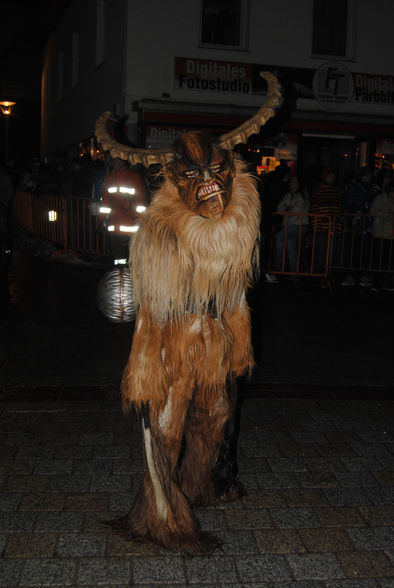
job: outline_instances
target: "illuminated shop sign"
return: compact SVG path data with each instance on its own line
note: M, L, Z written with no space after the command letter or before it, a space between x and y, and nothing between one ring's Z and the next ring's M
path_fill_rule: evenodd
M341 62L324 62L317 69L285 67L268 64L258 64L202 59L187 57L176 57L174 85L175 89L186 91L212 92L226 94L250 95L265 94L266 90L266 82L259 75L259 71L270 71L276 75L282 85L293 88L298 98L316 99L325 109L341 110L341 106L351 103L365 103L387 105L394 104L394 76L351 72L346 65Z
M146 127L146 134L145 138L147 146L156 147L165 144L170 144L180 135L187 131L186 127L163 126L150 125Z
M322 64L316 71L313 78L313 88L314 94L319 103L328 108L351 102L378 104L386 105L394 103L394 77L376 74L371 74L350 72L344 64L340 63L329 63Z
M358 102L364 102L378 104L394 104L394 77L392 76L379 75L375 74L353 73L355 92L355 100Z
M354 94L354 84L352 74L342 63L338 63L332 62L321 65L315 72L313 79L313 90L317 101L324 107L337 109L338 105L345 104L351 100Z
M312 86L313 70L304 68L279 67L266 64L258 64L180 57L175 57L175 69L174 88L184 90L221 93L226 94L257 95L266 94L267 84L260 76L259 71L270 71L279 77L280 81L285 78L290 80L295 84L298 94L303 97L313 97Z
M250 94L252 91L252 65L247 63L231 62L191 58L181 58L175 57L175 88L182 90L197 90L211 92Z
M188 131L200 128L206 130L206 126L197 127L193 126L188 127L184 126L158 125L146 125L145 141L147 148L159 148L165 146L171 145L178 136ZM211 127L210 130L214 133L219 135L228 130L227 128L223 128Z

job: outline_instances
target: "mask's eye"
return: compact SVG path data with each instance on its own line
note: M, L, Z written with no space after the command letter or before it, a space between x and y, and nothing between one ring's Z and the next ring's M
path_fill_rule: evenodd
M183 172L183 175L188 179L192 179L198 176L199 172L199 169L191 169Z
M209 171L214 172L212 173L217 173L223 169L223 162L218 162L220 163L215 163L208 166Z

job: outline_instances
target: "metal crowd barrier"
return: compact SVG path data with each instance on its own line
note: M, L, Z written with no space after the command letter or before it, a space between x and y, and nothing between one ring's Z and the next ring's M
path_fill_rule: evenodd
M356 213L346 214L341 214L333 216L295 213L275 213L274 217L280 222L273 222L277 229L271 236L269 263L268 270L270 274L293 276L310 276L330 279L333 271L368 273L372 274L385 272L389 274L394 272L394 213L392 217L392 231L391 238L382 238L374 237L372 233L373 216L367 214L361 215ZM292 217L299 217L296 225L291 222ZM277 230L281 223L283 228ZM318 230L323 226L325 230Z
M65 250L72 250L100 255L107 255L108 251L106 233L103 229L99 217L93 213L91 198L73 197L54 195L44 195L36 197L29 193L17 191L14 200L14 218L25 229L34 236L40 239L50 241Z
M340 214L335 216L298 213L274 213L274 224L277 228L266 243L270 247L268 269L270 274L305 277L316 277L329 280L333 271L383 273L394 273L394 214L393 214L391 238L382 239L372 236L373 219L370 215L348 214ZM108 255L108 245L105 231L98 215L94 214L91 198L72 197L56 195L45 195L38 197L26 192L17 191L14 200L14 216L16 221L35 237L52 242L60 248L103 255Z
M394 272L394 214L392 215L391 228L392 226L391 238L379 238L373 236L372 231L373 217L368 214L361 215L357 214L340 214L335 219L335 225L341 229L335 235L332 254L331 264L331 270L344 270L365 273L378 273L385 272L389 273Z
M274 225L282 227L271 236L269 274L293 276L306 276L327 278L330 272L330 263L334 222L331 216L325 215L318 215L303 213L274 213ZM297 220L297 224L292 223L293 218ZM322 227L326 230L316 230Z

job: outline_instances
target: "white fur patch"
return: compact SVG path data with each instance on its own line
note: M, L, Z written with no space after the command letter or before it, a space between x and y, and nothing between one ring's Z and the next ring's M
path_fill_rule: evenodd
M142 326L143 321L141 317L138 321L137 326L137 332L139 332Z
M145 429L144 424L142 424L146 456L150 476L152 481L158 515L163 521L167 521L168 515L168 504L163 491L162 487L154 462L152 450L152 442L150 428Z
M166 404L162 412L160 413L159 418L159 424L160 428L164 431L167 430L170 424L172 413L172 394L173 390L172 386L170 386Z
M161 352L161 357L164 368L167 373L169 373L168 367L165 363L166 352L164 347L163 349L162 347L160 354Z
M196 318L190 327L189 332L192 333L197 333L201 331L202 323L201 325L201 320L200 318Z

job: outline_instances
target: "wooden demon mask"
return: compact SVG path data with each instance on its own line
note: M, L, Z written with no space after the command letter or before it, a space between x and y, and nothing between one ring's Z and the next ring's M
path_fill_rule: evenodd
M176 185L180 198L191 210L206 218L216 218L220 217L231 198L232 186L232 180L234 175L233 155L228 151L215 144L213 136L202 131L195 131L182 134L174 143L175 159L167 165L167 173L171 181Z

